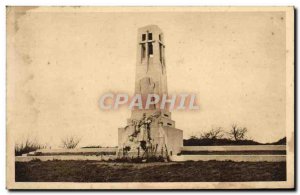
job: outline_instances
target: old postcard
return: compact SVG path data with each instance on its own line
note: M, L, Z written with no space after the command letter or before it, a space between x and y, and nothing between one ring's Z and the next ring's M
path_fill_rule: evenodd
M7 11L7 189L290 189L294 187L294 7L20 7L8 6Z

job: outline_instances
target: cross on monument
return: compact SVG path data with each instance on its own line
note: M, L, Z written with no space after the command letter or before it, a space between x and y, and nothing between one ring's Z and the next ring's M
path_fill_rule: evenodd
M141 47L142 56L141 58L141 62L142 62L144 58L146 59L147 66L147 70L148 70L149 64L149 59L153 54L153 44L156 42L158 42L159 46L160 58L161 63L163 67L162 71L163 70L164 72L164 64L163 54L165 46L163 42L162 41L162 34L159 34L159 39L155 40L153 39L152 32L146 31L146 33L142 35L142 39L139 43ZM145 57L147 55L145 54L148 54L146 58Z

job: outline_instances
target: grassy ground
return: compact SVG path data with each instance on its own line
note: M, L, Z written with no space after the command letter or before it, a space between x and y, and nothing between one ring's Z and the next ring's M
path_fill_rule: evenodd
M33 161L29 162L16 162L16 182L73 182L197 182L204 181L208 182L217 181L231 181L235 182L246 181L281 181L286 180L286 162L236 162L228 161L224 162L218 161L210 161L206 162L202 161L194 162L187 162L179 163L173 162L163 163L159 162L149 163L129 163L82 161L47 161L43 162L39 161Z

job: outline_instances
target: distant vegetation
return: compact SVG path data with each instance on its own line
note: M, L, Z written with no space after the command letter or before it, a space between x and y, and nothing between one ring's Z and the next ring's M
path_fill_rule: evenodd
M184 146L206 146L231 145L286 145L286 139L285 137L275 142L269 143L261 143L251 140L246 140L234 141L226 138L220 139L210 140L212 139L208 139L194 138L195 137L188 139L184 139L183 142Z
M90 146L85 146L80 148L117 148L117 146L103 146L99 145L93 146L94 145Z
M276 142L270 143L267 144L272 145L286 145L286 137L285 137L281 139Z
M45 144L41 144L37 139L27 138L23 139L25 140L20 141L15 144L15 156L20 156L23 154L27 154L27 153L35 151L39 149L43 149L47 148L47 145ZM62 148L73 149L77 147L81 140L79 137L75 136L68 136L61 139L61 146ZM51 146L48 146L48 148L51 148Z
M247 138L248 129L245 127L240 127L235 124L234 123L229 131L222 130L224 129L220 127L216 128L213 128L209 131L203 133L198 136L192 136L188 139L184 139L183 141L183 145L186 146L208 146L229 145L285 145L286 143L286 139L285 137L275 142L271 143L260 143L251 139Z
M46 146L41 144L36 140L32 140L28 138L26 138L23 142L17 143L15 145L15 156L22 156L20 155L35 151L39 149L47 148L46 147Z
M251 140L243 140L235 141L227 138L217 139L209 139L197 138L193 137L189 139L184 139L183 142L184 146L210 146L227 145L262 145L261 143Z
M72 149L76 148L79 143L80 143L81 140L82 139L76 136L68 136L66 137L65 137L61 139L62 147L68 149Z

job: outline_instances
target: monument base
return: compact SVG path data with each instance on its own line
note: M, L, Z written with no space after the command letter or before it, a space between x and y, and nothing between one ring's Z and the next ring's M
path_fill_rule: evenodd
M142 158L155 157L161 157L166 158L169 156L176 155L181 152L183 145L183 132L182 130L167 126L159 126L151 128L151 139L147 142L140 139L133 139L131 137L135 130L133 126L131 126L124 128L118 128L118 157Z

